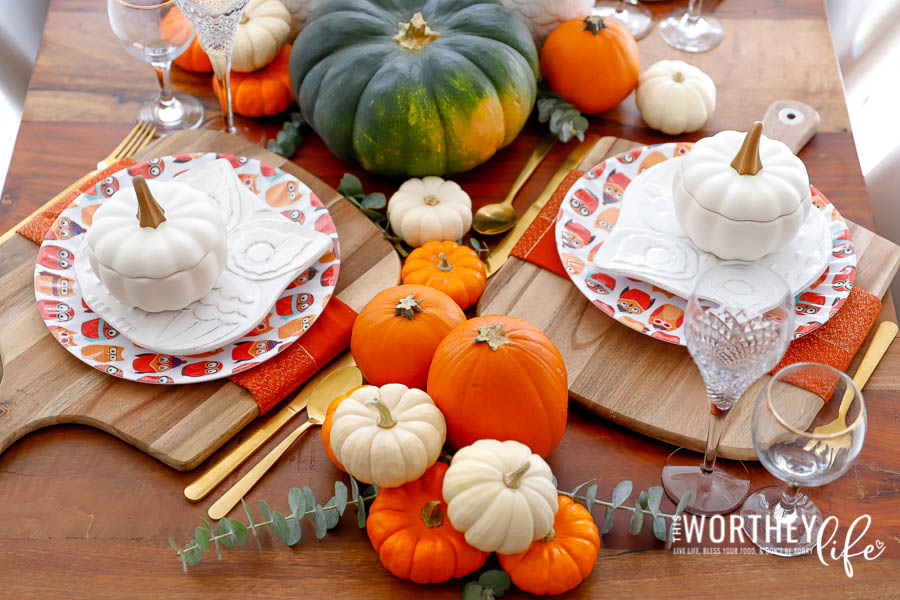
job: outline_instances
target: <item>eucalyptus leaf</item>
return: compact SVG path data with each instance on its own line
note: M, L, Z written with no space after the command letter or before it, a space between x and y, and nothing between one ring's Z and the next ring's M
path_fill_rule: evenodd
M290 121L284 123L282 130L286 135L287 137L293 141L300 137L299 129L296 124Z
M363 193L362 184L358 177L348 173L345 173L341 180L337 191L345 196L355 196Z
M294 154L296 150L296 146L293 140L283 131L279 131L275 139L278 144L282 149L286 156L290 157Z
M661 501L664 491L661 486L653 486L648 489L648 505L647 507L654 517L658 517L660 513L660 507Z
M346 509L348 492L347 487L342 481L336 481L334 486L335 492L335 504L336 510L339 516L342 516Z
M324 511L322 506L317 504L315 507L314 519L315 523L315 534L317 539L323 539L327 532L327 523Z
M201 527L196 527L195 530L194 542L197 547L201 553L206 551L209 547L210 539L209 533L205 529Z
M359 498L359 490L357 481L351 476L350 479L350 485L351 497L354 502L357 502Z
M604 520L601 529L601 534L605 535L609 533L612 529L614 521L615 510L609 507L606 507L604 513Z
M463 600L483 600L483 588L475 581L470 581L463 587L462 596Z
M257 534L255 524L252 515L246 502L243 497L241 499L241 503L247 516L248 522L248 528L252 533L260 554L264 553L263 552L262 547Z
M198 564L202 559L202 553L198 548L194 547L184 551L181 556L187 564L192 566Z
M366 524L366 509L365 504L361 497L360 497L356 504L357 512L357 519L358 527L361 529L365 528Z
M302 528L299 520L293 519L286 519L288 534L284 541L287 545L292 546L296 544L301 540L302 534Z
M259 500L258 502L263 520L264 521L271 521L273 516L272 510L268 504L264 500Z
M364 196L361 202L363 207L371 209L384 209L387 203L385 195L381 193L372 193Z
M288 500L289 506L291 510L291 514L300 518L306 510L304 499L299 488L292 488L289 492Z
M286 158L290 158L291 154L287 154L285 148L274 139L269 139L266 146L267 150L274 153Z
M486 571L482 573L478 580L478 584L483 588L490 588L496 597L502 597L511 586L511 580L509 576L505 571L495 569Z
M687 492L679 501L673 514L676 517L680 516L686 507L689 503L692 497L692 492Z
M616 508L622 505L632 493L633 485L630 480L624 480L617 484L614 489L612 495L612 503Z
M659 540L665 542L667 541L667 530L666 521L663 517L659 516L654 516L653 521L653 532L655 537Z
M225 548L230 549L234 547L235 543L235 538L229 522L227 518L223 518L217 522L217 536L225 536L220 538L220 542Z
M179 553L179 549L175 541L174 537L170 535L168 538L168 542L169 544L176 553Z
M222 554L218 539L216 539L214 530L211 524L205 518L201 518L202 523L209 533L212 541L216 551L218 561L224 560Z
M376 495L378 490L378 486L374 484L367 486L363 492L363 496L367 497Z
M640 533L643 523L643 512L638 509L635 509L632 515L629 525L629 530L632 535L636 535Z
M306 122L303 118L301 112L294 112L290 113L290 118L292 123L299 128L306 126Z
M248 537L248 531L245 525L241 522L235 519L229 519L229 524L230 522L232 532L236 539L236 542L240 547L246 544Z
M647 492L642 490L639 494L638 500L638 504L641 509L646 509L648 502L648 496Z
M589 511L592 509L592 505L596 502L596 494L598 490L597 484L592 484L588 489L586 493L586 505Z
M275 532L283 543L287 544L290 538L290 530L288 520L279 512L277 511L273 513L272 520L272 526ZM293 522L297 522L292 520Z
M590 484L596 480L592 479L591 480L585 481L578 485L570 492L572 496L574 496L578 494L578 492L586 486Z
M305 507L305 511L312 511L317 504L315 495L313 491L310 487L306 486L301 490L304 501Z
M339 523L340 515L336 509L336 500L333 496L325 505L323 508L327 529L332 529Z

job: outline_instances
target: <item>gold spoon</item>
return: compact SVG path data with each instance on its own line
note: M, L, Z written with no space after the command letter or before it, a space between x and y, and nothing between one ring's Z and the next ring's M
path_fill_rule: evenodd
M208 514L210 518L216 520L225 517L301 435L314 425L319 426L323 424L328 407L333 399L360 385L362 381L362 374L356 366L347 366L334 371L321 381L312 392L307 407L308 420L293 431L209 508Z
M558 138L549 133L540 142L528 159L510 189L506 197L502 202L485 205L476 212L473 217L473 228L476 232L486 235L493 235L505 232L514 227L518 218L512 204L519 191L548 153Z

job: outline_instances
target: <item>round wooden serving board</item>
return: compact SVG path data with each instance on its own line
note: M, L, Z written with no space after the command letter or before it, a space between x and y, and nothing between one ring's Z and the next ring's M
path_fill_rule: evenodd
M29 431L59 423L76 423L94 426L116 436L178 470L191 470L258 415L258 406L246 390L226 380L182 386L158 386L134 383L103 374L72 357L49 333L35 306L32 273L39 246L16 234L0 245L0 338L4 359L4 380L0 392L0 453ZM157 141L133 158L138 161L171 154L209 151L249 156L289 172L308 185L326 205L336 224L341 246L341 268L336 290L337 297L358 311L378 292L399 282L401 266L398 255L369 220L329 186L296 165L244 139L213 131L182 131Z

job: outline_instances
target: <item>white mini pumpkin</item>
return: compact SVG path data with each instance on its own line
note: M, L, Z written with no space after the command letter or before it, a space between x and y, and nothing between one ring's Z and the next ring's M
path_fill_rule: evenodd
M712 79L698 68L679 60L662 60L653 64L640 76L636 92L636 102L645 123L650 127L670 135L675 135L695 131L703 126L715 110L716 102L716 88Z
M501 0L502 4L522 17L529 29L539 49L551 31L567 20L590 15L594 6L594 0Z
M180 182L151 182L147 183L155 201L162 210L164 220L155 225L142 225L141 216L147 212L142 206L141 215L135 187L120 189L96 211L86 237L86 249L92 270L113 296L126 304L151 312L180 309L208 294L225 267L227 259L226 229L224 221L206 194Z
M413 247L418 247L430 241L456 241L468 231L472 222L471 198L457 183L434 176L406 180L391 197L387 209L391 229Z
M725 131L698 141L680 163L674 175L673 188L675 214L684 231L698 248L726 260L735 259L753 261L784 248L793 238L806 218L811 206L811 195L808 174L803 162L782 142L762 136L762 123L757 122L750 132Z
M444 479L442 493L447 506L447 515L454 528L464 533L467 542L479 550L504 554L514 554L525 550L533 541L544 537L551 531L558 506L558 497L550 468L540 456L532 453L529 447L517 441L480 440L459 450L454 456Z
M289 40L291 31L291 14L281 0L250 0L243 12L235 37L232 58L232 70L242 72L252 72L269 64Z
M400 384L389 384L379 387L363 386L350 393L339 405L333 415L329 442L334 455L349 474L360 481L384 487L397 487L417 479L438 459L446 437L446 425L443 415L426 392Z

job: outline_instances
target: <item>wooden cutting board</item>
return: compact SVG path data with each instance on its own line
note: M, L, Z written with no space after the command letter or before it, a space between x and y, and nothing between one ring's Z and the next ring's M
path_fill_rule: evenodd
M224 379L214 382L169 387L134 383L103 374L70 355L49 333L36 308L32 277L39 246L16 234L0 245L0 342L5 362L0 394L0 453L29 431L59 423L76 423L94 426L120 438L178 470L191 470L258 415L258 406L246 390ZM184 131L156 141L134 158L138 161L170 154L210 151L249 156L283 169L307 184L326 205L336 224L341 244L341 268L335 294L357 312L379 291L399 282L401 266L397 253L365 217L333 189L298 166L244 139L213 131Z
M568 372L570 397L579 404L611 421L633 430L676 445L700 451L705 448L708 414L708 406L701 377L685 348L650 338L617 322L592 305L568 279L521 259L510 257L507 263L490 279L478 306L478 314L506 314L524 319L542 328L562 353ZM858 260L855 284L879 297L884 295L900 264L900 247L853 223L848 223L855 243ZM768 376L751 387L732 412L720 445L720 456L738 459L756 459L750 433L753 405L758 392L767 380ZM642 145L632 141L611 137L601 138L577 168L584 172L606 158Z

